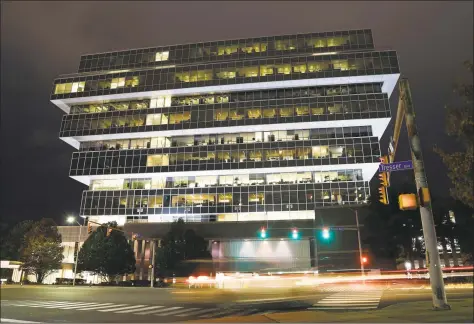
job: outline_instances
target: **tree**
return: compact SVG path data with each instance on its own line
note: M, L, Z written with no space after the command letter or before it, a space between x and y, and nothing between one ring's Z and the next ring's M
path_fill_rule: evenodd
M192 262L186 262L199 259L210 258L211 256L207 248L207 242L194 231L190 229L186 230L184 221L180 219L177 221L172 223L169 231L161 242L161 246L157 249L155 258L156 262L157 272L162 275L167 275L178 272L189 274L193 270L194 266Z
M9 260L16 261L20 260L21 250L25 243L25 238L28 231L33 227L34 221L28 220L21 222L17 224L9 231L7 235L2 235L1 250L1 260Z
M89 271L100 276L104 279L108 281L116 280L118 276L136 272L136 262L134 253L123 232L114 230L107 237L107 228L113 228L118 229L117 222L110 222L97 228L88 238L84 243L79 252L78 261L78 271Z
M56 225L51 219L42 219L41 221L33 223L30 229L26 234L22 245L20 249L20 260L22 263L21 268L27 273L35 275L37 283L42 283L45 277L57 270L61 268L61 264L63 259L63 248L61 245L61 235L58 233Z
M472 83L468 85L467 83L454 85L454 91L461 100L461 104L454 106L450 105L446 106L447 113L446 124L446 133L454 138L464 147L463 151L452 153L447 153L437 147L434 148L435 152L439 154L448 169L448 176L452 183L452 188L450 188L450 193L452 197L464 203L474 209L473 171L474 155L474 135L473 106L474 88ZM465 61L465 65L472 76L473 68L473 64Z

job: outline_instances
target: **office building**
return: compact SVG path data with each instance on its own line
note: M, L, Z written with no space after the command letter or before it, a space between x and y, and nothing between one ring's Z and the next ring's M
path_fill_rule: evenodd
M389 98L399 78L399 70L396 51L376 51L370 29L348 31L276 36L158 47L84 55L80 59L78 74L62 75L54 81L50 100L65 112L60 131L60 138L77 149L71 158L70 177L89 187L82 194L80 215L100 223L115 221L126 227L139 228L159 236L171 222L181 218L214 241L216 258L261 259L280 250L282 256L300 260L289 262L288 267L304 267L315 263L311 237L314 233L307 224L322 223L316 216L327 208L329 214L346 213L345 207L357 207L366 202L370 193L368 183L378 169L380 153L379 141L390 120ZM257 235L262 226L266 228L268 249L261 250L262 238ZM293 240L288 234L298 227L298 240ZM331 225L331 216L325 216L324 221Z

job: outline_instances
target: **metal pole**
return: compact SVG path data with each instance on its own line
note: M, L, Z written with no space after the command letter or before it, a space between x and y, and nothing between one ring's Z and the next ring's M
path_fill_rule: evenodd
M362 259L362 249L361 244L360 231L358 215L358 211L356 208L355 213L356 221L358 240L359 254L361 273L364 284L365 282L365 274L364 263Z
M78 223L80 227L78 241L78 246L76 252L75 264L74 268L73 285L74 287L75 285L77 269L78 259L78 255L80 247L81 236L82 228L83 226L79 223Z
M156 249L155 242L153 239L151 242L151 250L152 260L151 275L151 282L150 287L153 288L154 286L155 275L154 271L155 265L155 253Z
M447 303L437 243L437 239L431 206L431 202L427 201L420 208L421 219L426 249L426 260L429 271L431 287L432 291L433 307L438 310L448 310L451 308ZM405 108L405 119L413 163L416 185L420 202L420 189L428 190L428 185L425 172L420 140L416 127L414 107L413 106L409 84L407 79L401 79L399 83L400 96L403 101Z

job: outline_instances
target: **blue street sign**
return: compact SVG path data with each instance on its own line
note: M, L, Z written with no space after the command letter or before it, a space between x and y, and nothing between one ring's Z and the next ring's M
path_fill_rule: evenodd
M413 165L412 161L399 161L401 162L397 162L386 164L380 164L379 167L379 172L386 172L401 171L406 170L413 169Z

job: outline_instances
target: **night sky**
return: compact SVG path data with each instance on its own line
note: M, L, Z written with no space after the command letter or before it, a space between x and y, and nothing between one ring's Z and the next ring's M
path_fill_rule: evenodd
M57 138L63 112L49 101L53 79L60 75L76 72L82 54L126 49L249 37L356 29L372 29L376 46L380 49L393 49L398 52L401 71L410 81L424 153L428 179L432 191L439 195L447 195L449 183L440 160L432 151L433 144L453 148L453 141L444 135L444 104L453 102L452 83L466 75L462 62L473 57L473 3L469 1L375 2L322 2L298 1L276 2L269 1L153 2L94 2L90 1L70 2L1 2L1 179L0 214L3 220L39 219L43 217L53 218L62 225L66 214L78 214L83 185L67 177L73 148ZM401 140L398 161L409 158L405 135ZM386 152L389 128L382 139L382 152ZM392 98L392 112L395 117L397 92Z

